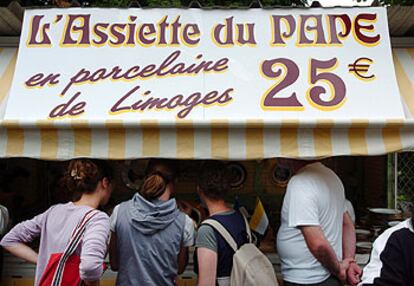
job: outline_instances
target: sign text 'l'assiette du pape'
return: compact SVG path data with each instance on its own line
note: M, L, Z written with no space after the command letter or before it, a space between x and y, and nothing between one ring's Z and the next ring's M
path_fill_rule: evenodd
M65 9L28 10L25 15L16 70L6 110L6 119L51 120L65 120L75 118L97 120L117 119L128 120L156 119L170 121L189 119L199 122L222 119L231 121L297 119L403 119L403 113L393 67L385 8L352 9L336 8L331 9L219 10L204 11L199 9Z

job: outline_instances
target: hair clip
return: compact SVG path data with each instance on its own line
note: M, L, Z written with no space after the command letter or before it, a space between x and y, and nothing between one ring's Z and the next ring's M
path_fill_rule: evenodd
M78 170L76 169L72 169L71 172L71 176L74 180L78 180L82 179L82 177L78 175Z

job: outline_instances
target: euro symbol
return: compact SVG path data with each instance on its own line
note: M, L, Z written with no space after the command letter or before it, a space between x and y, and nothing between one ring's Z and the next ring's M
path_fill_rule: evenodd
M353 64L349 64L348 66L350 74L351 73L352 73L358 78L362 80L371 80L375 78L375 74L369 75L367 75L369 69L371 64L374 62L370 59L365 57L361 57L356 60Z

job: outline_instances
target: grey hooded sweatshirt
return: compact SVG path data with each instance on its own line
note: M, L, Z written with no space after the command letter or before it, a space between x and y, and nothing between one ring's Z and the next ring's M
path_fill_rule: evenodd
M183 239L185 222L185 215L178 210L175 199L171 199L167 201L156 200L152 201L148 201L139 194L137 192L132 199L119 205L118 213L116 223L117 245L118 249L119 267L116 286L137 286L141 285L150 286L155 286L174 285L174 281L177 277L178 265L178 255L180 251Z

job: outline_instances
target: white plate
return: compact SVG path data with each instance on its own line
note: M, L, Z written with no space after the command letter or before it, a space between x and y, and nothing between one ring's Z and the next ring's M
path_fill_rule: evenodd
M356 234L363 235L370 235L371 233L371 231L370 230L362 229L357 229L355 230Z
M389 227L392 227L397 225L402 221L389 221L388 224Z
M373 244L371 243L373 242L357 242L356 245L356 247L358 247L367 249L371 249Z
M393 215L400 214L401 212L401 211L396 209L380 208L369 208L368 210L373 213L377 214L388 215Z

